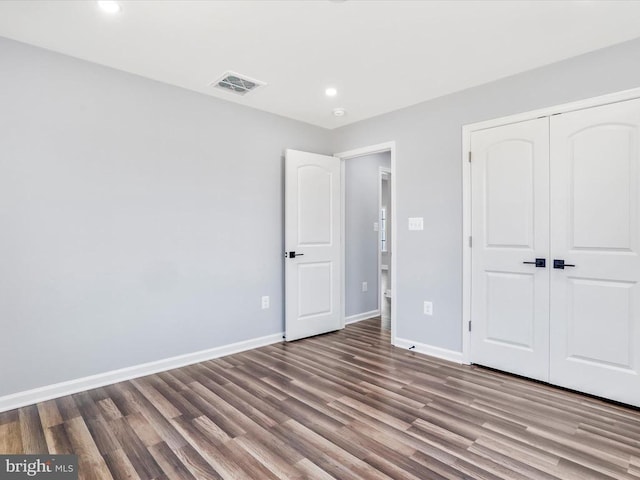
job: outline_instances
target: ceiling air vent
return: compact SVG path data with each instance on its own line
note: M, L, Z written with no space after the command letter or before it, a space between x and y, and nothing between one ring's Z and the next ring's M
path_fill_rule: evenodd
M214 87L239 95L243 96L267 84L266 83L234 72L228 71L217 80L211 83Z

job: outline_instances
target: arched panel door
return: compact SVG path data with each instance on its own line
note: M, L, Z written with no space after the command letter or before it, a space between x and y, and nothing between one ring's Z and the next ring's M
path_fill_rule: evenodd
M551 263L551 383L640 406L640 100L632 100L553 116L551 120Z
M474 132L471 137L472 161L471 167L472 187L472 287L471 358L472 362L544 381L548 381L549 353L549 300L548 293L549 213L548 209L549 187L548 119L542 118Z
M337 330L342 328L341 309L341 277L342 273L340 244L341 238L341 199L340 158L292 150L286 150L285 177L285 328L288 341Z

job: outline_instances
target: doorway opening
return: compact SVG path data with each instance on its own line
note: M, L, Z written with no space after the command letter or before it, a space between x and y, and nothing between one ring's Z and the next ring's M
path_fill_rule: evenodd
M395 344L396 293L394 289L396 273L394 253L396 249L395 182L395 141L340 153L335 156L341 159L343 237L342 242L343 287L342 291L343 323L348 324L380 316L381 328L391 330L391 343Z

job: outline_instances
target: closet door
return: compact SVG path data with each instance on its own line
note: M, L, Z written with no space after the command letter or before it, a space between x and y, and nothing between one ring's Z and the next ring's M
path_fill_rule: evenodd
M640 406L640 191L640 100L634 100L553 116L551 120L551 259L550 373L551 383ZM554 261L564 261L564 268L553 268Z
M548 118L543 118L474 132L471 137L472 162L471 166L472 188L472 301L471 358L472 362L548 382L549 346L549 273L548 262L549 240L549 167ZM536 258L545 261L545 267L540 260L535 266Z

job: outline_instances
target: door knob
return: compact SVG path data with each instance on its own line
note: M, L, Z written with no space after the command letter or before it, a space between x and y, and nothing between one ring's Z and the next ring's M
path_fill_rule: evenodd
M522 263L525 264L529 264L534 265L538 268L545 268L546 266L546 259L544 258L536 258L535 261L531 262L526 261Z
M285 251L285 257L288 256L288 258L294 258L298 256L304 256L304 254L296 253L295 251L291 251L287 254Z
M563 269L566 267L574 267L577 265L571 264L566 264L564 260L562 259L554 259L553 268L556 269Z

